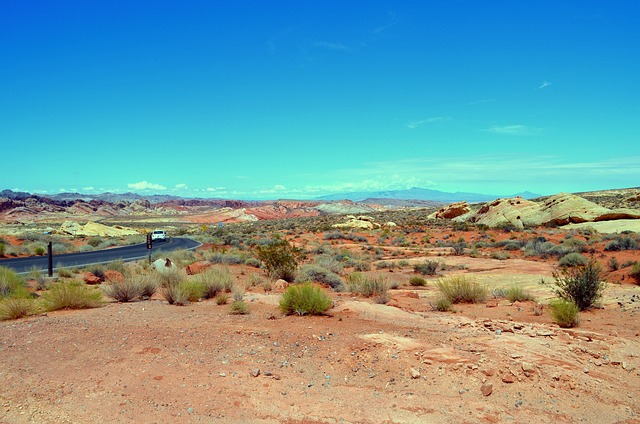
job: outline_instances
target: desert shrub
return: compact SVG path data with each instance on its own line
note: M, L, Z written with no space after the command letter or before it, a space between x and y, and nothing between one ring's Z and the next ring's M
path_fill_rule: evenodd
M257 268L260 268L262 264L260 260L254 257L250 257L246 259L245 259L244 263L245 265Z
M579 252L577 253L584 252L586 249L587 243L583 240L571 237L564 240L563 240L562 244L565 248L569 249L570 252Z
M177 285L187 277L184 271L174 267L172 268L167 268L157 272L156 274L162 288L163 287L168 287Z
M105 280L105 273L106 269L105 265L99 264L95 264L85 267L84 270L85 272L89 272L96 276L97 277L103 280Z
M520 286L515 285L508 287L505 291L504 295L510 302L523 301L532 301L536 298L530 293L525 290Z
M215 252L207 256L208 261L214 264L227 264L225 265L243 264L245 261L245 257L242 255L233 253ZM253 258L254 259L260 263L257 259Z
M189 302L189 298L190 294L187 288L181 283L166 286L161 287L161 293L164 298L169 304L181 306L187 305Z
M640 262L638 262L634 264L629 274L631 277L635 279L638 284L640 284Z
M375 264L377 270L378 269L393 269L397 267L397 264L393 261L381 261Z
M538 256L542 258L546 258L551 255L558 252L553 252L556 245L551 242L547 241L544 237L537 237L537 238L526 243L526 244L522 249L526 257L527 256Z
M508 241L504 245L503 249L507 251L513 251L520 250L523 246L523 242L515 241L510 241L512 240Z
M370 276L357 272L349 274L346 278L346 284L350 292L360 294L367 297L370 297L375 295L380 296L385 295L389 289L389 285L383 277L377 276Z
M140 297L143 299L148 299L152 297L157 291L159 286L158 282L150 275L146 274L133 274L130 278L137 281L140 287Z
M559 264L562 267L574 267L582 265L585 265L588 261L586 257L579 253L573 252L574 253L569 253L564 256L560 259Z
M123 281L113 282L102 287L105 294L119 302L129 302L142 296L142 288L141 281L136 278L128 278Z
M0 242L0 257L3 257L5 254L5 244L4 242Z
M0 299L8 297L26 297L28 294L23 278L11 269L0 266Z
M593 258L588 260L585 265L581 265L571 268L564 268L558 272L554 272L553 276L556 281L556 294L561 298L569 301L573 301L581 311L590 308L601 296L606 286L605 282L601 281L601 267Z
M103 305L103 296L100 290L87 286L83 282L75 280L71 280L66 282L62 282L52 285L50 289L42 294L41 298L45 310L50 311L65 309L85 309L99 307Z
M298 259L300 256L300 251L289 243L286 239L276 237L268 244L256 247L256 253L258 257L263 263L270 276L275 279L282 279L289 282L294 280L296 271L298 266Z
M417 276L412 276L409 281L409 284L412 286L426 286L427 282L424 278Z
M302 266L295 282L316 282L329 285L333 289L337 291L341 291L343 287L342 279L336 274L318 265L310 264Z
M508 254L509 253L496 251L497 252L492 252L490 256L493 259L501 260L505 260L510 259L510 255Z
M430 302L430 304L433 310L443 312L451 310L452 306L452 302L449 298L442 296L444 297L440 297L434 302Z
M491 292L491 297L495 299L502 299L507 297L507 290L503 288L493 288Z
M56 268L56 272L58 277L63 278L69 278L73 277L73 273L71 270L60 265L59 264Z
M231 303L230 314L237 315L242 315L249 314L250 310L249 309L249 305L247 302L240 300L235 300Z
M451 246L454 250L454 254L458 256L464 254L464 251L467 246L467 243L463 240L461 240L456 243L455 243Z
M186 294L187 298L189 302L196 302L203 298L207 290L206 284L201 281L196 279L187 279L180 283L181 288Z
M215 301L217 305L222 305L227 304L229 299L229 295L227 293L221 292L215 296Z
M343 268L343 264L332 256L328 255L321 255L315 258L315 264L332 272L338 274L342 272Z
M567 328L575 327L579 325L579 307L574 302L563 299L554 299L549 304L552 318L560 327Z
M95 248L99 246L103 241L103 238L101 237L92 237L87 240L87 243L91 246Z
M603 250L608 251L617 251L630 250L634 250L638 249L638 244L636 240L629 237L622 236L608 242Z
M333 306L333 303L330 297L323 291L321 287L311 283L303 283L289 286L283 294L279 304L280 310L287 315L295 314L302 315L320 315Z
M31 267L27 274L27 279L35 281L37 290L44 290L48 289L49 285L48 281L46 277L43 272L43 270L35 266Z
M439 263L435 261L427 260L426 261L420 264L415 264L413 268L415 272L425 275L435 275L439 266Z
M234 285L234 280L228 268L215 266L208 269L204 272L196 276L195 279L202 282L205 288L204 298L209 299L215 297L220 292L231 292Z
M37 313L38 309L37 303L33 299L19 298L8 298L0 300L0 321L5 320L17 319Z
M354 271L360 272L367 271L371 270L371 265L369 262L360 260L355 260L351 263L354 269Z
M489 292L486 287L478 285L476 282L461 275L459 276L453 276L442 279L437 282L437 286L443 296L451 301L451 303L480 303L485 301Z
M123 260L119 259L106 264L106 269L119 272L123 274L123 275L127 273L127 269Z
M616 257L611 257L607 262L609 270L611 271L615 271L619 269L619 265L618 261Z

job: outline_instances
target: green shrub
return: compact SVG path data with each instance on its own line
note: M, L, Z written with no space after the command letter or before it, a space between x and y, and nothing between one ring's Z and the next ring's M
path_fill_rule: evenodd
M103 299L102 292L86 285L82 281L70 280L72 281L62 282L52 285L50 289L43 293L41 297L45 310L50 311L65 309L83 309L99 307L103 305Z
M181 306L187 305L189 302L189 298L190 294L187 288L180 282L180 283L162 287L161 290L161 294L169 304Z
M311 283L302 283L289 286L283 294L279 306L280 310L287 315L295 314L302 315L321 315L327 310L332 307L333 303L330 297L323 291L321 287Z
M367 297L370 297L375 295L380 296L386 295L389 289L389 285L383 277L377 276L372 277L358 272L354 272L346 277L346 284L350 292L360 294Z
M5 254L5 243L1 242L0 243L0 257L3 257Z
M490 256L492 259L501 260L505 260L510 259L510 255L508 253L499 251L495 251L491 253Z
M620 266L616 257L612 257L608 260L608 264L607 262L610 271L614 271L618 270Z
M215 296L215 301L217 305L222 305L227 304L227 303L229 299L229 295L226 293L222 292Z
M338 274L343 271L343 264L337 260L333 257L325 254L319 256L314 260L315 264L332 272Z
M32 266L27 274L27 279L35 281L37 290L45 290L50 286L47 279L43 272L43 270L35 266Z
M592 258L584 265L577 266L572 268L564 268L559 272L554 272L553 276L556 281L556 294L561 298L575 303L581 311L590 308L601 296L606 286L605 282L601 281L601 266Z
M104 281L105 279L105 274L106 268L104 265L100 264L93 264L95 265L90 265L84 268L84 272L89 272Z
M424 263L420 264L415 264L413 268L414 268L414 271L423 275L435 275L439 266L439 263L435 261L426 260Z
M244 263L245 265L257 268L260 268L262 263L261 262L260 260L254 257L250 257L246 259L245 259Z
M282 279L291 283L294 279L298 265L298 259L300 256L300 250L294 247L285 239L277 237L267 244L256 248L256 253L258 257L263 263L270 276L275 279Z
M189 302L196 302L205 297L205 295L207 292L207 286L201 281L194 279L190 280L185 280L180 283L181 289L185 291Z
M157 271L158 280L160 281L160 286L164 288L177 285L187 277L184 271L174 267L171 268L166 268L161 271Z
M629 237L619 237L619 238L612 240L605 246L604 251L617 251L630 250L634 250L638 249L638 244L636 240Z
M102 287L105 294L119 302L128 302L136 299L142 296L142 288L141 281L136 278L128 278L123 281L113 282Z
M37 313L38 309L37 303L31 299L22 298L18 299L12 298L8 298L0 300L0 321L5 320L17 319Z
M488 291L486 287L480 285L464 276L460 275L461 276L453 276L442 279L437 282L437 286L443 296L451 301L451 303L481 303L487 300Z
M247 302L240 300L234 300L231 305L231 308L230 313L234 315L244 315L249 313L250 312L249 308L249 304Z
M569 253L564 256L560 259L559 264L562 267L574 267L584 265L588 262L587 258L581 254L576 252L572 252L574 253Z
M536 298L530 293L523 289L522 287L514 285L506 289L505 293L505 297L511 302L522 301L532 301Z
M633 265L632 269L629 274L631 277L635 279L638 284L640 284L640 262L638 262Z
M137 280L141 291L139 296L143 299L149 299L157 292L159 285L150 275L146 274L136 274L131 277L131 279Z
M579 307L574 302L563 299L556 299L551 301L549 305L552 318L560 327L567 328L575 327L579 325Z
M409 281L409 284L412 286L425 286L427 285L427 281L423 278L418 276L412 276Z
M439 297L434 303L430 303L432 309L438 311L443 312L451 310L452 306L452 304L451 300L446 297Z
M73 277L73 273L71 270L60 265L59 264L56 268L56 272L58 277L63 278L69 278Z
M0 266L0 299L8 297L24 297L28 296L25 283L22 277L20 276L13 270L5 267Z
M343 281L338 275L318 265L313 264L309 264L303 266L295 280L298 282L316 282L326 284L336 291L341 291L343 288Z

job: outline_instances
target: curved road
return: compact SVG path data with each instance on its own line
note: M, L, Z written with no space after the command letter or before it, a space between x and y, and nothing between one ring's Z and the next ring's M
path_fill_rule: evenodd
M74 267L85 266L100 263L106 263L118 260L129 261L147 258L149 253L146 247L146 243L90 252L53 255L53 262L54 270L58 267ZM8 267L19 273L27 272L34 267L46 271L48 268L48 257L46 256L5 259L0 259L0 266ZM155 241L151 251L152 255L158 252L167 252L180 249L185 249L190 250L199 247L202 243L186 238L171 238L164 242Z

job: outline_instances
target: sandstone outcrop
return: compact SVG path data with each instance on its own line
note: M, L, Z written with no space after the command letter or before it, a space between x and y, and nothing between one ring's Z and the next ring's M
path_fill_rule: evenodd
M452 219L465 214L469 212L470 210L468 203L465 201L459 202L448 205L440 209L434 213L428 216L433 219Z
M60 233L77 236L91 236L114 237L133 235L139 234L139 232L135 230L119 226L112 227L93 222L89 222L84 225L82 225L74 221L65 221L61 226L59 230Z
M373 218L366 216L360 216L346 215L347 222L335 224L331 227L338 228L366 229L380 228L380 224L373 221Z

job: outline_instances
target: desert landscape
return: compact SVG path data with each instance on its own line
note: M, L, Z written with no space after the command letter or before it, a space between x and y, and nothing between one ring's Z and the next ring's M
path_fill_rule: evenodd
M506 198L488 202L403 206L354 202L181 202L53 200L25 194L2 198L0 235L4 257L32 256L40 245L54 239L60 252L87 250L144 241L144 233L162 227L171 236L190 237L203 243L195 251L177 251L149 262L120 262L77 269L58 269L53 279L46 279L39 269L20 276L19 289L10 292L11 271L5 271L0 330L0 422L13 423L146 422L367 423L490 423L513 422L558 423L640 423L636 397L640 395L640 285L639 258L640 188L552 196L538 199ZM554 314L560 282L591 267L598 268L596 298L569 321ZM294 289L305 286L330 299L323 311L283 303ZM79 309L51 306L59 287L78 287L96 301ZM445 293L459 282L473 295L458 299ZM17 304L26 305L17 317L9 314ZM143 285L154 287L150 292L136 291Z

